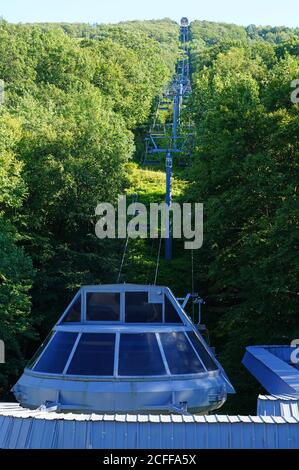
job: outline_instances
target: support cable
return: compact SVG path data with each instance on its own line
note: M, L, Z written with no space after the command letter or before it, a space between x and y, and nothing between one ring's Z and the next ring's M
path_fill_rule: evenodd
M120 282L121 275L125 260L128 247L129 241L129 234L127 234L126 242L125 245L122 257L121 263L117 280L118 285Z
M121 276L125 260L128 249L130 235L129 231L128 231L125 245L122 257L121 263L117 280L117 283L120 283ZM134 194L132 198L132 203L135 204L135 212L136 210L136 206L138 199L138 194Z
M191 273L192 291L192 316L193 324L195 321L195 311L194 296L195 292L194 291L194 252L192 248L191 253Z
M162 240L162 236L160 236L159 243L157 258L156 270L155 274L155 278L154 285L158 284L157 283L158 275L159 271L160 259L161 254Z
M152 258L153 252L155 240L154 236L152 239L151 249L150 252L150 261ZM151 266L150 264L149 267L147 277L147 284L149 284L150 280Z

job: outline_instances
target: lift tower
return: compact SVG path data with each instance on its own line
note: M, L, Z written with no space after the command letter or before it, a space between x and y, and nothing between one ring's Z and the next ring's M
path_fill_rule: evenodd
M189 22L187 18L182 18L181 23L180 35L181 49L181 57L176 66L176 72L171 82L160 99L156 112L153 124L146 138L146 151L144 161L144 166L160 164L163 154L166 162L166 203L170 209L172 202L172 182L173 160L176 155L179 166L186 166L190 160L192 150L193 138L193 132L191 120L188 125L181 123L181 112L182 108L189 100L192 92L190 76L190 69L188 45L189 37ZM166 260L172 260L172 230L171 221L169 221L169 225L166 229L166 235L165 256ZM164 111L168 115L172 110L172 121L168 124L160 124L158 118Z

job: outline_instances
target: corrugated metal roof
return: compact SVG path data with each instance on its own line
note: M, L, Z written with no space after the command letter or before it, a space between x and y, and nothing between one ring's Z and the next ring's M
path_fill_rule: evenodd
M173 414L165 415L145 414L143 415L139 414L135 415L127 414L85 414L63 413L50 412L42 410L31 410L25 409L19 406L11 407L6 404L0 404L0 417L6 417L27 419L68 421L88 421L97 422L102 421L106 422L139 423L169 424L170 423L176 424L185 423L204 423L208 424L225 423L235 424L240 423L262 423L264 422L275 423L276 416L263 415L257 416L225 415L183 415Z
M101 414L63 414L38 410L28 410L8 404L0 404L0 448L13 449L85 449L136 449L140 448L171 449L238 449L299 448L299 417L290 415L282 416L239 416L217 415L206 416L188 415L156 415L152 414L144 415L119 414L115 415Z
M293 396L285 395L260 395L258 398L257 413L258 415L267 416L279 416L299 418L299 398Z

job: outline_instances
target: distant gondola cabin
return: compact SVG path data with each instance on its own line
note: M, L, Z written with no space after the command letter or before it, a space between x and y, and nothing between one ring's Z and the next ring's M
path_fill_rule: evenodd
M181 19L181 25L182 27L186 27L189 26L189 22L188 18L184 17Z

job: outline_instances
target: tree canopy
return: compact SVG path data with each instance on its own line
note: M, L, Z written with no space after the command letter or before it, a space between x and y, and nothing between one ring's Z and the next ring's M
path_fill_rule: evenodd
M139 167L143 138L156 102L174 72L179 53L179 25L168 19L158 21L126 22L115 25L58 24L14 25L0 21L0 77L5 83L5 102L0 109L0 336L7 344L8 362L0 371L0 392L6 394L27 361L81 284L116 283L124 241L98 240L95 235L94 208L101 202L114 202L125 190L129 196L137 192L143 202L162 202L165 195L165 175L159 171L149 171ZM212 342L238 393L226 410L254 413L257 385L240 363L246 346L258 344L288 344L299 335L298 308L298 237L299 214L298 207L299 105L291 102L291 81L299 78L299 30L281 27L240 26L196 20L191 25L190 49L193 91L191 109L196 135L193 165L185 170L174 168L174 198L179 201L203 202L205 208L204 247L194 254L195 289L206 299L205 320L209 327ZM191 289L190 254L175 243L175 258L172 264L160 262L159 282L168 285L180 297ZM151 282L156 266L152 243L138 240L133 244L124 268L128 281Z
M238 402L246 412L252 396L256 399L256 386L240 363L246 346L260 344L288 344L299 335L298 309L299 303L298 283L299 265L297 255L299 240L298 182L299 178L299 150L296 132L299 121L299 106L291 102L291 81L299 77L299 58L294 46L299 44L298 30L249 28L243 30L241 43L231 41L233 29L227 25L227 34L218 39L219 27L210 25L210 35L218 38L214 44L210 40L205 49L194 49L194 88L193 111L197 136L197 149L190 175L193 181L190 197L205 203L205 246L198 255L198 282L207 296L210 328L221 353L221 358L239 393ZM192 28L193 35L206 42L206 34L195 24ZM286 40L293 39L293 48L281 42L281 33L287 34ZM248 37L243 38L245 30Z
M7 391L38 343L37 335L43 338L79 285L114 281L118 267L120 243L111 241L110 250L95 237L94 214L97 204L103 201L115 201L125 188L127 179L126 165L133 157L135 149L135 130L148 122L156 96L160 94L169 80L173 71L177 53L174 30L179 30L172 22L162 21L160 35L157 25L123 25L92 28L73 25L12 25L2 21L0 25L0 77L5 83L5 104L0 107L0 318L0 337L6 341L9 359L0 378L0 389ZM168 41L171 49L165 48Z

